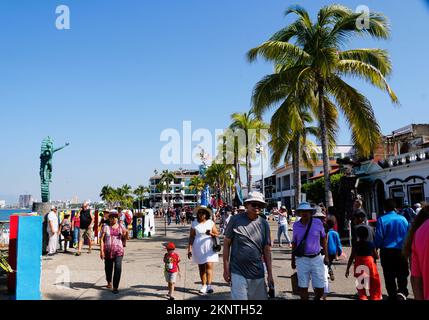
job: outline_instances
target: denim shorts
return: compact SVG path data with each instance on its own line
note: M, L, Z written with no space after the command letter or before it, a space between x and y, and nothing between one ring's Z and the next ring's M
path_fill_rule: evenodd
M177 279L177 272L172 273L165 271L164 273L166 282L169 283L176 283Z
M313 258L305 257L296 257L296 263L298 278L298 286L301 288L309 288L310 279L314 288L320 289L325 288L325 269L324 260L322 255L319 255Z

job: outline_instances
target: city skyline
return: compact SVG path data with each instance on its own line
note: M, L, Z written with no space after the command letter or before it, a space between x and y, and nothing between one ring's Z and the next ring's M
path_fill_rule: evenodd
M94 1L88 3L68 1L71 13L71 30L55 30L57 1L46 1L40 4L17 1L0 3L0 20L5 31L0 62L3 74L0 78L0 102L3 112L2 139L4 152L0 160L0 199L10 202L21 194L32 194L34 198L40 198L39 161L40 143L49 134L58 146L70 141L70 148L54 156L53 165L52 199L70 199L74 197L96 201L103 185L147 185L154 169L176 169L181 166L165 167L160 160L160 150L166 144L160 140L161 131L170 128L181 131L183 121L192 121L193 129L206 128L211 131L229 126L231 113L249 111L252 88L265 75L272 71L271 66L263 61L250 65L245 58L246 51L261 43L292 20L282 15L291 2L273 0L264 2L238 0L233 2L221 1L211 3L196 1L168 4L161 2L127 3L117 4ZM370 0L365 3L370 9L384 13L392 23L392 38L387 41L357 40L353 47L378 47L388 49L393 63L393 74L389 81L399 98L402 107L392 106L387 96L365 84L351 80L371 101L384 135L412 123L429 123L429 117L420 114L428 104L426 76L429 70L429 61L416 57L414 52L428 52L429 44L421 40L429 26L427 17L429 10L424 1L414 0L404 5L402 1L379 2ZM320 7L333 1L307 1L298 2L314 15ZM350 134L344 120L337 144L350 144ZM362 1L340 1L354 10Z

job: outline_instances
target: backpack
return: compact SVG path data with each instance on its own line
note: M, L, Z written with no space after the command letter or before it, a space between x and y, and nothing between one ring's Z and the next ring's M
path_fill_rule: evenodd
M92 220L91 216L90 209L86 210L81 210L80 215L80 228L83 229L87 229L90 225Z
M127 211L125 214L125 218L127 225L131 224L132 222L132 218L131 214Z

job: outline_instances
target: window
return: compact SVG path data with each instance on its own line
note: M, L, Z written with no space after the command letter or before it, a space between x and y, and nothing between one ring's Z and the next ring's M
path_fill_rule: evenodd
M290 190L291 188L291 184L290 186L291 182L290 175L289 175L282 177L283 181L282 182L282 186L283 186L282 190Z
M412 185L408 186L408 197L410 206L412 206L417 203L425 200L425 197L423 184L419 184L415 185Z

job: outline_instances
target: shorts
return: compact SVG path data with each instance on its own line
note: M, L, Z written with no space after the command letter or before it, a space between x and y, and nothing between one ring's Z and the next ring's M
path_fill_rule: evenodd
M171 283L176 283L177 277L177 272L172 273L165 271L164 273L166 282Z
M323 255L319 255L313 258L303 257L296 257L296 263L298 278L298 287L303 288L309 288L310 279L312 282L313 288L320 289L325 288L325 274L326 270L325 267Z
M94 237L93 229L92 228L84 229L81 228L79 231L79 237L80 239L84 239L86 237L88 240L92 241Z
M231 275L231 292L232 300L268 300L268 292L266 284L264 278L256 279L247 279L240 275L233 273Z

